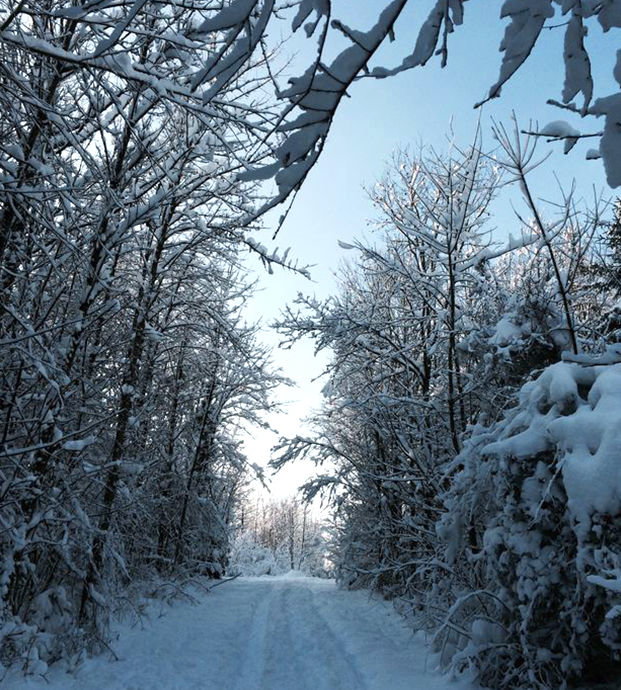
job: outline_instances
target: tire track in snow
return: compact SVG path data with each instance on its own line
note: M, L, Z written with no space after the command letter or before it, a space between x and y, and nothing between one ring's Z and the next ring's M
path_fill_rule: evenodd
M243 653L242 665L233 690L244 690L263 686L257 686L258 679L263 678L268 651L267 649L270 629L274 624L274 604L278 591L275 587L268 585L261 587L266 594L259 602L254 612Z
M234 686L234 690L353 690L366 690L366 683L340 639L335 635L313 603L313 595L309 588L298 582L281 581L268 584L260 588L263 596L254 611L242 655L242 665Z
M240 580L199 598L199 605L179 603L159 617L156 605L142 629L119 623L118 661L112 662L104 657L88 659L74 675L67 675L63 668L51 669L47 678L26 678L14 675L1 681L5 690L415 690L475 690L476 686L464 680L450 680L426 669L426 648L412 633L388 603L374 599L363 592L338 591L333 582L311 578L282 578Z
M304 682L304 686L308 690L366 690L367 686L355 662L348 653L342 640L336 636L321 613L314 604L312 592L307 586L290 585L285 589L283 597L287 618L288 636L291 641L292 656L300 662L302 667L299 680Z
M292 611L286 595L287 586L279 583L276 587L277 594L272 608L273 624L267 648L267 658L263 676L258 687L262 690L288 690L294 688L298 690L307 690L306 675L297 652L292 645L297 632L292 629L291 622Z

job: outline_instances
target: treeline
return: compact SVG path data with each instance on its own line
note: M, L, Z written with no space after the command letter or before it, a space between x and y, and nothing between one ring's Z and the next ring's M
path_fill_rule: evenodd
M229 573L247 576L278 575L294 570L311 576L326 577L330 571L329 552L330 540L327 525L314 515L310 506L292 498L278 501L242 500L237 511L237 517L228 568Z
M621 476L618 469L621 414L621 361L619 299L621 292L621 234L618 209L613 223L604 223L601 209L579 209L569 194L560 202L551 221L529 181L535 143L516 134L516 139L503 128L496 131L501 153L492 158L473 148L444 157L433 153L400 154L371 196L378 212L377 243L359 242L349 247L354 257L341 272L339 293L323 302L301 296L278 325L289 338L314 337L317 348L332 351L325 405L315 420L315 434L283 442L276 466L306 454L321 466L320 474L305 486L309 497L321 491L332 498L337 524L337 574L344 586L376 588L430 632L444 663L475 670L484 685L493 688L559 689L570 683L619 678L621 562ZM493 204L504 178L519 182L526 207L523 224L504 247L492 243Z
M271 406L270 391L281 382L252 326L246 324L241 312L252 288L245 276L241 250L251 250L266 262L280 262L252 240L255 190L236 179L241 160L252 164L251 148L262 157L257 137L264 138L268 112L256 132L242 114L267 106L262 89L268 78L264 59L247 58L218 90L219 100L208 108L185 86L226 43L220 28L210 28L208 19L220 8L150 2L125 15L118 3L99 3L96 10L45 2L17 4L4 21L0 83L0 663L20 662L30 673L42 673L50 662L105 645L109 613L124 600L130 583L150 578L198 574L220 576L226 565L237 491L249 477L240 434Z

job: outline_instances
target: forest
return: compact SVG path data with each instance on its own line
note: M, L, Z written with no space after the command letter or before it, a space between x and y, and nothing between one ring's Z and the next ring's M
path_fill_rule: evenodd
M496 80L484 101L499 98L551 26L563 34L561 97L548 93L555 117L577 117L583 131L559 118L540 128L494 121L483 145L483 118L473 138L441 153L430 147L398 148L370 194L375 218L370 238L339 243L349 259L339 272L337 292L326 299L303 294L284 301L275 329L286 346L307 339L328 358L322 407L312 417L312 433L281 438L267 469L248 454L243 439L281 405L278 391L291 384L278 366L278 354L261 339L260 315L247 313L257 270L310 275L303 254L278 247L278 235L323 150L343 99L355 100L358 81L374 81L377 89L404 72L450 61L453 33L469 31L468 10L478 0L383 0L373 11L374 25L355 29L339 19L342 0L0 0L0 671L41 677L60 664L75 671L87 656L110 652L115 621L139 609L141 597L179 591L189 582L219 582L225 590L229 578L299 573L335 580L343 590L370 590L389 601L412 629L425 631L444 671L470 674L482 687L504 690L616 687L621 674L621 202L614 195L621 182L621 56L592 51L591 36L621 28L621 0L504 0L492 20L504 27ZM587 158L604 169L609 188L585 202L568 189L541 190L533 176L551 143L573 157L581 140L590 142ZM257 503L250 487L305 457L317 465L299 500ZM494 234L498 198L508 186L518 191L524 209L507 238ZM601 94L593 73L597 57L615 79L614 91ZM375 60L389 42L402 52L393 66ZM330 517L318 520L310 506L320 498ZM542 198L556 194L552 214Z

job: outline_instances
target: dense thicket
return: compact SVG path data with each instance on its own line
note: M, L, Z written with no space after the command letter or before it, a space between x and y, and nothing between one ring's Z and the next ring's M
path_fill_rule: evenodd
M206 108L187 90L178 92L225 44L225 35L211 33L208 13L175 3L98 3L96 9L54 3L17 3L3 20L0 102L2 136L0 370L1 431L0 478L1 553L0 658L3 664L22 658L30 672L41 672L46 663L105 641L105 625L116 595L135 579L184 571L220 575L226 565L230 524L238 488L246 476L245 458L240 450L240 429L269 407L270 390L279 383L252 326L245 325L241 311L250 289L240 265L239 246L255 246L240 219L252 210L251 190L237 181L235 172L253 144L253 130L241 113L269 107L260 91L267 75L255 58L220 89L218 102Z
M240 314L248 292L239 251L247 248L267 264L294 265L255 239L256 218L296 189L318 157L335 111L346 90L391 30L401 8L396 4L380 16L365 45L351 36L331 70L325 51L330 9L306 0L286 11L271 0L190 0L105 0L98 2L0 1L0 456L0 622L0 660L4 664L23 658L29 672L41 672L47 663L105 641L105 625L114 598L132 579L186 569L218 575L226 565L232 510L246 467L240 448L240 428L257 422L279 380L270 370L267 355ZM289 31L317 38L317 53L285 89L275 81L281 74L266 27L285 17ZM252 183L272 178L274 189Z
M594 287L593 275L615 278L616 222L595 252L598 217L565 201L559 218L548 219L536 202L525 163L533 153L527 140L513 145L502 129L496 133L507 154L494 163L475 148L443 158L435 154L401 155L371 195L380 213L377 245L357 242L354 258L342 274L339 294L322 303L301 297L279 326L292 340L310 334L318 347L332 350L324 409L315 421L317 434L285 442L276 466L302 455L313 457L325 469L305 487L309 495L328 490L336 512L338 541L337 572L344 585L372 587L394 599L432 633L445 662L475 668L484 684L494 688L552 688L582 678L612 679L618 671L618 626L621 553L618 530L621 502L618 466L619 355L607 313L614 316L616 296L605 281ZM532 221L503 247L492 244L488 228L502 168L519 179Z

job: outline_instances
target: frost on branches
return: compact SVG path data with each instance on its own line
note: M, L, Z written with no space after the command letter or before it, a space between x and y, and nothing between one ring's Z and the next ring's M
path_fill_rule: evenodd
M253 504L245 503L240 511L241 520L232 544L228 572L234 575L251 576L280 575L290 572L295 572L316 577L327 577L329 565L327 558L328 548L328 535L326 525L309 515L308 506L302 506L292 498L284 501Z
M621 493L618 456L621 389L619 350L610 349L595 362L592 357L614 343L617 331L610 319L619 296L609 283L616 275L616 221L596 251L592 243L600 227L599 212L566 205L558 220L546 219L524 174L518 177L537 222L522 221L506 245L496 245L487 228L493 219L492 202L503 182L498 169L522 168L522 158L500 159L495 167L475 148L442 155L399 155L372 197L379 211L379 241L348 244L352 259L341 272L340 293L323 302L300 296L278 325L290 340L310 334L318 349L331 348L324 407L315 419L315 433L283 442L276 465L307 455L322 468L306 490L326 493L335 509L336 575L344 586L375 588L431 633L445 663L474 670L487 687L526 690L560 688L567 682L617 678ZM506 153L532 151L521 142L512 147L505 138Z
M340 3L321 0L280 3L270 0L100 0L0 0L0 660L39 674L56 659L78 659L84 648L105 648L109 615L135 580L192 573L220 575L226 567L234 512L248 467L238 437L244 424L258 424L280 379L271 369L269 356L240 314L250 288L238 269L240 249L256 253L265 264L301 270L284 255L256 240L260 214L295 194L320 155L338 107L359 78L380 78L427 63L438 52L445 63L451 32L467 21L465 0L438 0L422 15L413 50L394 70L371 65L384 42L401 37L400 19L409 0L383 1L369 27L349 27L333 15ZM394 215L393 241L387 252L361 250L368 280L351 277L351 296L312 323L295 323L292 328L321 330L342 357L333 380L347 423L335 416L326 429L334 434L321 445L344 458L340 479L357 492L351 514L359 526L374 525L369 550L378 534L384 571L366 573L367 580L417 587L426 577L410 578L407 569L418 553L433 559L433 537L446 461L461 449L467 424L478 410L479 375L476 330L503 314L464 309L466 295L492 294L484 268L490 256L479 232L484 218L468 199L478 199L483 214L489 202L485 184L473 187L476 156L455 167L439 165L416 190L423 204L416 209L379 199ZM618 93L595 99L586 28L617 29L621 24L619 0L507 0L500 9L507 22L500 76L489 95L495 97L528 57L547 23L564 19L566 76L561 106L582 116L604 118L599 150L611 185L621 185ZM614 565L600 548L602 563L588 575L586 590L608 601L618 589ZM271 38L282 25L286 36L302 37L306 63L287 73ZM566 524L584 552L599 524L569 501L576 523ZM567 151L583 134L556 121L539 134L565 141ZM568 452L561 479L569 495L580 473ZM439 227L428 230L452 180L465 192L440 209ZM557 286L570 316L569 286L558 270ZM364 311L382 286L372 319ZM603 630L601 644L611 644L611 634ZM395 525L407 532L395 538Z

